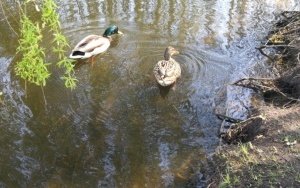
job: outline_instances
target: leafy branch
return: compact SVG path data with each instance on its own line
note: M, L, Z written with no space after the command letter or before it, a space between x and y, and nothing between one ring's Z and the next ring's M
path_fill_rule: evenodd
M38 45L42 38L41 30L38 24L34 24L26 15L23 15L21 21L22 28L21 29L21 38L19 41L19 46L17 50L18 53L22 52L23 56L21 61L16 65L15 70L17 75L26 80L37 85L46 86L46 79L50 77L50 73L46 67L51 63L44 63L43 58L45 55L44 49Z
M69 59L65 56L65 49L69 47L68 43L65 37L61 32L61 24L59 18L59 16L56 11L57 6L53 0L41 0L42 4L41 12L42 10L41 22L34 23L26 14L26 6L31 2L36 2L33 0L28 0L24 2L24 10L23 10L19 1L18 2L21 14L21 37L19 40L19 46L16 53L22 53L22 60L18 62L15 68L16 74L27 81L34 83L37 85L46 86L46 79L48 79L51 74L47 68L51 63L44 62L45 56L45 49L40 46L40 42L42 41L43 37L42 33L46 29L53 33L53 39L52 43L55 47L52 47L53 53L57 54L58 58L60 59L56 66L61 67L65 67L65 72L62 78L65 82L65 86L68 88L75 89L77 79L74 76L74 67L73 60ZM36 8L39 6L35 3Z
M61 25L59 19L59 17L55 10L57 6L53 0L43 0L42 13L43 11L42 17L43 25L42 23L43 28L48 25L49 29L54 32L53 36L54 36L53 42L57 45L53 48L53 52L57 53L60 59L62 59L56 64L60 67L63 66L66 70L65 69L65 74L66 75L61 78L65 81L65 87L73 89L76 85L76 83L77 79L73 77L73 70L74 66L73 61L65 57L65 51L64 49L69 46L65 37L60 31L61 31Z

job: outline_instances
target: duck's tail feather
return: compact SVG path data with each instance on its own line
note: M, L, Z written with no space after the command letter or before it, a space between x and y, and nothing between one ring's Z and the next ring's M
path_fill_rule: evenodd
M70 55L75 56L84 56L85 54L85 52L79 51L75 51Z
M91 57L93 55L90 53L88 53L80 51L73 51L70 56L71 59L81 59L79 58L84 59Z

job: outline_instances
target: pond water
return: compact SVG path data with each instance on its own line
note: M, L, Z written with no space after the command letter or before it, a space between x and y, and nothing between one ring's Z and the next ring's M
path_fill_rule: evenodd
M299 5L296 0L231 0L221 1L199 0L149 1L127 0L105 1L101 0L89 1L57 1L63 32L72 47L85 36L91 34L102 34L109 25L117 25L124 35L114 36L111 46L106 53L96 56L94 65L82 64L76 68L75 75L78 81L76 89L72 90L66 89L60 77L64 71L54 66L58 59L51 51L51 36L44 38L43 45L46 49L46 62L53 62L51 69L52 75L43 89L44 95L40 86L28 85L26 91L24 81L14 74L14 67L22 55L16 53L19 38L12 30L19 31L17 4L11 1L5 0L1 2L0 39L0 100L0 170L0 187L9 187L131 187L203 187L209 167L206 162L208 156L214 152L219 143L218 136L221 122L215 117L214 108L226 98L225 91L233 80L256 72L262 68L261 57L255 49L264 38L278 12L285 10L295 10ZM170 90L163 98L157 85L152 72L154 65L163 58L164 49L170 45L174 47L181 53L173 57L181 64L182 75L174 90ZM33 6L30 10L31 16L38 20L40 15ZM230 98L234 101L238 94Z

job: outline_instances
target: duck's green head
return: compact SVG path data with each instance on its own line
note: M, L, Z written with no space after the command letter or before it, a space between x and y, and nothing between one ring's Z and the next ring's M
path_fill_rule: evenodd
M103 35L104 37L113 35L114 34L124 34L120 31L119 31L117 26L113 25L113 26L108 27L105 31Z

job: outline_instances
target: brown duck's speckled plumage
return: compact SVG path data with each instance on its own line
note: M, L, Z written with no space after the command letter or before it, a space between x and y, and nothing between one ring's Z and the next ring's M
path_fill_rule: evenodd
M181 75L181 69L179 63L177 62L173 59L170 57L173 55L179 54L179 52L174 49L175 48L169 46L169 47L166 48L164 55L165 60L162 60L157 63L153 69L154 75L158 83L162 86L168 86L176 82L176 81Z

